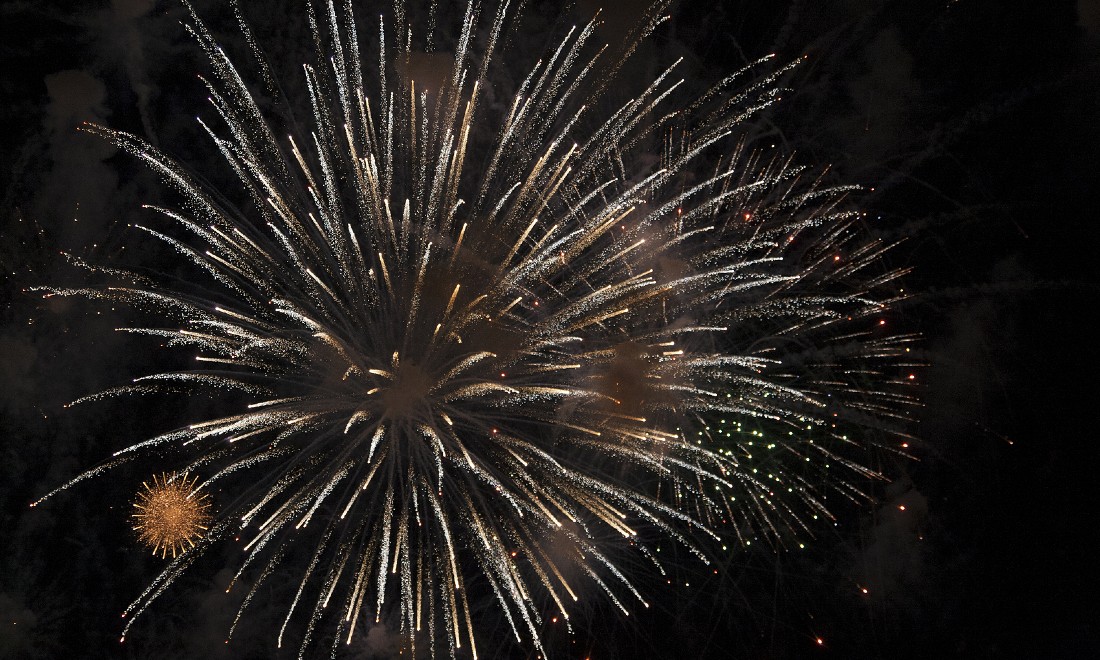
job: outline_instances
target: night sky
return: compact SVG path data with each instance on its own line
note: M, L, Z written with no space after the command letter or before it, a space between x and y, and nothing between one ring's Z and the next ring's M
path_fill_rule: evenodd
M871 187L858 198L881 237L909 239L889 257L890 265L913 268L904 285L914 296L894 313L890 322L923 333L918 461L882 460L889 484L869 485L877 504L837 508L839 522L798 553L751 547L729 556L719 576L700 574L686 560L680 577L691 589L640 581L657 592L653 609L624 621L610 607L594 606L589 627L574 639L548 640L561 658L765 658L1100 657L1100 571L1095 560L1097 465L1097 328L1100 166L1100 2L1093 0L833 0L681 2L638 55L642 69L683 57L690 90L771 52L784 61L809 55L788 79L782 103L755 120L754 133L781 143L801 162L832 165L830 177ZM74 130L82 120L142 135L216 183L227 179L193 117L210 111L196 73L204 70L199 52L181 26L182 12L171 0L0 1L0 163L3 179L0 324L0 658L277 658L263 610L227 648L222 641L235 608L220 597L235 565L232 550L211 553L170 591L121 646L119 614L163 565L136 543L127 517L144 472L88 481L32 510L27 504L122 447L182 423L217 402L163 398L62 408L79 396L122 383L167 359L112 331L135 313L75 300L45 302L24 287L80 283L84 275L58 255L62 250L96 263L159 264L165 252L126 227L143 216L139 205L166 197L157 178L101 140ZM305 26L301 1L242 2L262 43L300 43ZM599 2L532 3L528 32L588 17ZM625 31L635 2L605 2L607 39ZM392 657L395 640L372 632L350 657ZM221 36L236 38L221 1L197 3ZM509 646L498 657L524 657Z

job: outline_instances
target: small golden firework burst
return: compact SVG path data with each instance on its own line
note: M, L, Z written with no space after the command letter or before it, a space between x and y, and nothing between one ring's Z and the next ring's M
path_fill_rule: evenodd
M133 529L138 532L140 541L153 549L153 554L160 553L163 559L169 552L175 557L190 547L194 547L194 539L202 535L211 519L209 498L208 494L193 492L198 476L189 479L187 473L153 475L153 485L143 482L144 489L138 493L132 516L136 522Z

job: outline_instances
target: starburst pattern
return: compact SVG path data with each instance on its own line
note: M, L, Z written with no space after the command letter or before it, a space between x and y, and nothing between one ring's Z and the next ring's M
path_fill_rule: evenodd
M143 490L139 492L134 505L134 530L138 532L140 541L165 558L170 552L173 558L195 545L194 541L206 531L211 520L209 495L193 491L198 476L189 479L187 474L177 475L163 474L153 476L153 486L143 481Z
M234 205L145 141L104 127L88 126L143 161L183 196L182 209L156 208L174 228L144 227L208 275L212 285L183 285L117 270L102 271L109 284L46 292L122 302L152 311L159 324L122 330L153 336L196 354L194 369L156 373L86 399L188 389L222 392L225 413L138 443L58 490L144 455L165 455L211 475L191 491L228 490L234 496L195 547L177 556L127 611L131 622L213 543L239 537L250 584L242 613L274 572L300 560L299 578L277 639L299 630L303 655L325 623L334 648L382 620L402 631L413 654L419 642L478 653L473 598L493 599L517 641L527 640L545 654L539 635L548 611L570 625L576 602L594 589L624 612L647 604L620 560L635 553L663 571L654 545L671 538L708 563L707 538L728 534L783 544L812 530L830 492L861 498L860 480L878 476L852 457L851 429L871 430L867 438L902 436L913 397L904 375L911 336L891 334L880 323L899 293L881 257L890 247L865 236L862 215L844 202L852 187L833 187L773 150L749 148L740 127L778 98L782 66L761 77L748 69L724 79L699 98L679 98L674 65L617 101L632 45L615 54L592 43L597 21L572 29L530 69L506 104L488 102L515 9L504 1L485 26L475 2L467 6L442 84L427 87L412 77L413 31L403 4L365 40L350 6L327 2L308 16L319 58L305 67L310 132L281 137L281 114L262 111L242 75L193 12L191 29L215 71L206 85L226 136L202 124L236 175L245 199ZM661 22L667 3L657 2L628 42L635 44ZM753 428L751 439L732 436L742 422Z

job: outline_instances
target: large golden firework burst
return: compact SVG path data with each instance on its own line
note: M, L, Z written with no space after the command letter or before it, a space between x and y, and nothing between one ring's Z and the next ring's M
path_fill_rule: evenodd
M153 475L153 485L143 482L144 490L140 491L134 505L135 513L131 516L137 521L133 529L138 532L140 541L153 549L154 554L160 553L163 559L170 551L173 557L194 545L194 540L207 530L211 517L209 513L210 504L208 495L192 491L198 477L189 479L187 474L171 474Z

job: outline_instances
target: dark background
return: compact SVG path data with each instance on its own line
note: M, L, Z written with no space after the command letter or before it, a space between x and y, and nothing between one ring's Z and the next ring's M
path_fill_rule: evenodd
M686 74L699 86L767 53L810 59L792 75L783 103L761 119L757 131L781 141L805 163L831 163L838 179L874 187L860 199L883 236L909 236L892 263L915 268L905 285L914 293L895 320L925 337L919 461L884 467L894 482L878 489L876 506L840 511L841 522L798 553L752 548L733 554L718 576L699 574L685 560L680 586L659 588L652 609L624 621L609 608L593 610L591 628L571 639L550 639L561 657L839 657L1100 657L1100 611L1096 562L1097 374L1096 316L1100 227L1095 201L1100 150L1100 3L1092 1L892 0L683 2L638 55L655 68L684 54ZM273 657L262 615L227 650L222 641L232 611L219 597L231 558L215 556L177 585L121 646L118 614L155 574L159 564L134 544L126 518L138 477L94 479L32 510L27 503L118 449L184 418L199 402L168 401L132 408L125 402L63 410L65 401L128 380L158 359L113 331L126 311L79 302L48 302L23 292L24 286L81 281L59 254L63 250L96 262L160 257L126 226L164 192L154 177L101 141L73 130L84 119L135 132L202 170L209 156L193 115L209 112L195 74L203 68L174 3L146 0L0 2L0 170L3 174L0 323L0 658L164 658ZM261 40L296 40L305 19L272 3L245 2ZM560 15L588 16L597 2L570 9L534 2L531 22L553 25ZM634 2L602 2L610 39L630 20ZM388 657L396 647L384 633L372 634L355 649L359 657Z

